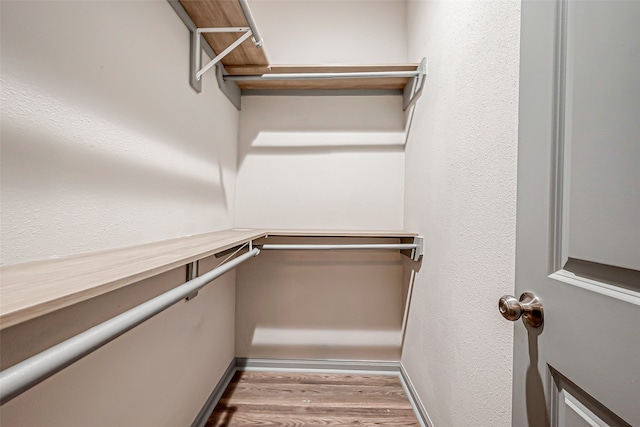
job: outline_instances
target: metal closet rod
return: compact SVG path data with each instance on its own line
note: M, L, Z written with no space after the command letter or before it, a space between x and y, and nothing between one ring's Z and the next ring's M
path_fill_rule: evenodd
M403 71L369 72L354 72L332 73L291 73L271 74L249 75L227 75L223 76L225 81L243 81L266 80L307 80L330 79L361 78L394 78L392 77L407 78L416 77L421 73L417 70L415 71Z
M109 342L166 309L189 296L217 278L249 259L256 256L260 253L260 249L255 248L233 260L148 301L102 323L0 372L0 404L3 404Z
M252 33L254 38L256 47L260 48L263 44L263 40L258 31L257 26L254 19L247 0L239 0L239 2Z
M417 249L418 245L414 243L410 244L271 244L255 245L264 250L357 250L362 249L385 250L400 250Z

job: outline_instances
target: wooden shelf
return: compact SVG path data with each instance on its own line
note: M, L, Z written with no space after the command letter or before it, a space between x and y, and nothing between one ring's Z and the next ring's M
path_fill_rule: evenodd
M0 269L0 330L5 328L100 295L162 273L266 235L262 230L227 230L218 232L163 241L137 246L57 259L46 260L7 266Z
M239 109L240 102L235 85L243 92L252 90L254 94L275 94L274 91L372 91L401 93L413 78L422 81L417 75L413 77L391 76L364 76L344 78L339 77L311 79L264 79L235 81L236 84L224 81L218 74L219 84L233 86L233 89L228 89L225 93ZM263 48L258 48L250 37L220 60L227 74L237 76L260 76L278 74L312 74L386 72L420 71L420 64L357 65L271 65ZM193 31L198 28L248 27L253 19L250 12L246 16L239 0L178 0L183 10L179 14L186 13L187 26ZM203 36L217 56L241 37L239 33L216 32L204 32ZM200 70L191 69L194 74ZM192 55L200 55L192 50ZM193 86L199 91L199 86Z
M239 88L243 90L402 90L409 81L410 77L386 77L384 78L359 78L304 80L275 80L241 81L236 82ZM417 71L419 64L396 64L394 65L272 65L264 67L256 66L240 66L236 65L224 67L230 75L255 75L301 73L339 73L362 72Z
M415 237L415 233L400 231L307 230L278 230L234 229L157 242L136 246L69 257L11 265L0 268L0 330L92 298L185 265L189 263L230 249L248 242L268 236L315 237L363 237L404 238Z
M212 1L190 0L180 0L180 3L195 25L199 28L242 27L247 27L248 23L240 5L237 0L216 0ZM255 46L250 37L220 61L225 65L257 65L268 66L269 62L263 49ZM217 55L239 38L239 33L209 33L203 35Z

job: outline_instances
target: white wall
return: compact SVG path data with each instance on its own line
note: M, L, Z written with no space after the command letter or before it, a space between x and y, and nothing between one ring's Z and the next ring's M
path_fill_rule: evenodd
M2 1L2 232L2 263L7 264L68 255L200 233L232 226L235 175L238 113L218 89L213 74L205 76L203 94L197 94L188 85L189 33L167 2L22 2Z
M142 2L1 2L2 52L2 166L1 222L2 264L9 264L112 248L227 228L233 226L238 113L220 92L212 75L205 76L203 94L196 94L188 84L189 32L166 1ZM165 426L190 425L234 355L234 274L228 274L192 301L178 304L3 406L0 422L3 426ZM70 336L184 281L185 269L179 269L2 332L2 363L4 367Z
M520 1L408 1L409 60L428 56L429 70L423 95L418 103L406 154L405 228L425 235L425 254L415 284L402 360L435 426L509 426L511 421L512 325L499 316L496 306L499 296L514 291L514 274L519 42Z
M0 425L8 427L73 426L109 427L116 426L187 426L191 424L234 357L235 273L230 272L202 290L195 299L178 303L3 405L0 414ZM2 331L1 338L3 366L12 364L87 329L184 282L187 271L181 268L81 303ZM201 263L202 273L209 270L220 261L212 257Z
M266 97L246 96L243 100L240 122L236 206L236 225L242 227L337 229L402 229L404 196L404 120L400 96L329 97L319 96L288 96ZM237 272L237 355L247 357L398 360L400 355L402 314L402 262L398 253L308 253L280 252L264 253L254 262L241 266ZM251 6L263 37L268 55L274 64L317 64L406 63L405 5L403 1L320 1L252 1Z
M272 64L370 64L403 63L407 61L405 0L341 0L337 1L317 0L250 0L250 6L260 32L264 40L266 52Z
M303 228L402 229L402 221L404 158L404 117L399 96L365 97L248 97L243 97L239 140L236 225L242 227ZM405 2L394 0L372 1L280 1L263 0L251 2L251 7L272 64L315 64L406 63Z
M299 359L380 360L399 360L401 351L403 308L403 269L402 256L396 252L358 251L290 251L264 251L256 259L237 268L236 355L240 357ZM333 238L299 239L269 237L269 243L398 243L377 239L343 239Z
M404 186L404 133L401 96L365 97L264 97L250 96L244 98L240 121L236 211L236 225L241 227L347 229L402 229Z

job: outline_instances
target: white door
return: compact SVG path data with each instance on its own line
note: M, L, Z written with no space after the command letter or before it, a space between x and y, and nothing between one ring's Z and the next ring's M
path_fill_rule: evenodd
M514 327L513 426L640 426L640 1L585 1L523 0L522 17L516 276L516 296L529 291L538 297L543 307L544 321L540 328L526 327L518 320Z

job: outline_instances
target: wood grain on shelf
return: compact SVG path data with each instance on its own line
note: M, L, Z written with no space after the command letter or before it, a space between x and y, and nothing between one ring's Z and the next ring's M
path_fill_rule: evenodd
M385 375L319 374L280 372L260 372L246 371L236 373L207 423L207 427L259 425L299 426L306 425L340 426L351 425L400 426L418 426L419 424L409 401L397 376Z
M242 90L346 90L359 89L368 90L372 89L395 90L402 90L410 79L405 77L387 77L383 78L360 78L301 80L267 80L235 81ZM236 75L288 74L293 73L334 73L367 72L408 71L415 71L419 64L398 64L396 65L274 65L265 67L247 66L229 66L225 67L229 74Z
M306 230L276 230L234 229L157 242L131 247L91 253L76 256L11 265L0 268L0 330L154 276L237 246L252 240L257 240L266 236L317 237L413 237L417 234L401 231Z
M248 27L248 24L238 0L180 0L180 3L198 28L241 27ZM250 38L223 58L222 63L226 65L238 64L269 65L264 49L256 47ZM240 37L243 33L207 33L203 36L218 55Z
M76 256L5 266L0 269L0 330L8 327L114 290L184 265L265 235L265 231L257 230L238 231L234 230L222 231L152 243L126 248L86 254Z

